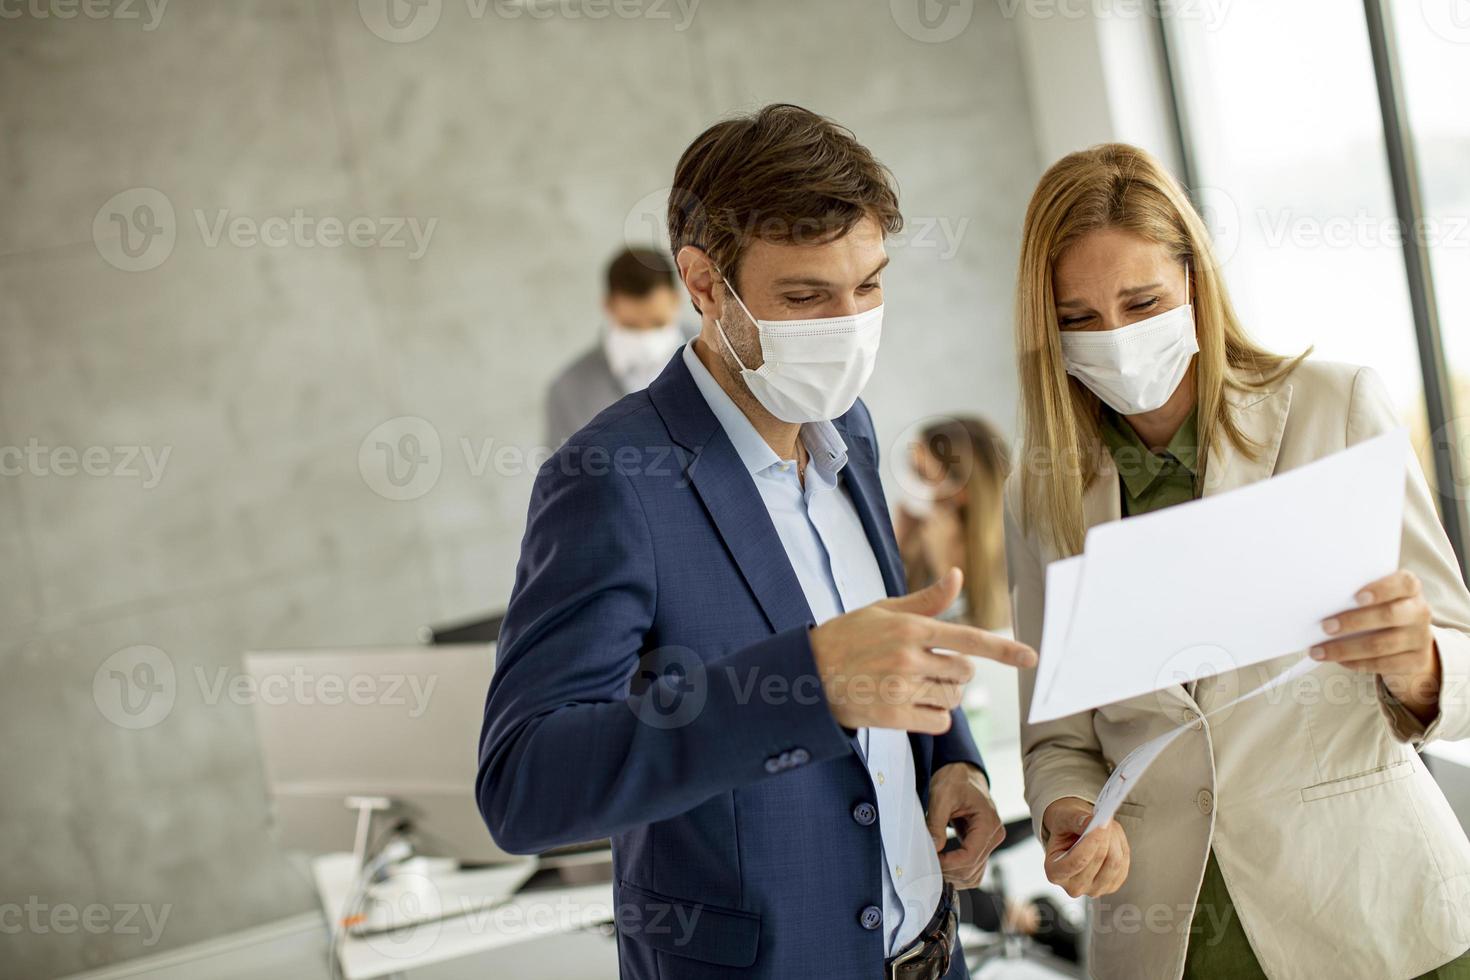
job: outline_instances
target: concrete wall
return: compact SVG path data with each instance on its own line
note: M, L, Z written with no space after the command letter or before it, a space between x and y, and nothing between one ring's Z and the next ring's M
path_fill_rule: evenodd
M49 976L174 946L306 910L315 898L301 864L272 846L248 699L221 692L248 648L413 642L417 626L503 606L509 590L532 471L494 453L538 445L542 384L595 333L601 264L624 241L647 242L678 153L703 126L727 111L776 100L800 102L848 123L899 175L912 230L893 250L884 354L868 395L885 442L926 414L967 409L1014 424L1010 294L1020 216L1038 165L1012 23L990 2L950 4L939 24L918 22L915 4L836 0L624 0L618 4L432 0L405 26L388 23L381 0L63 4L10 4L0 30L0 566L0 777L0 962L6 975ZM428 459L404 488L388 482L379 442ZM337 244L342 228L358 217L358 244Z

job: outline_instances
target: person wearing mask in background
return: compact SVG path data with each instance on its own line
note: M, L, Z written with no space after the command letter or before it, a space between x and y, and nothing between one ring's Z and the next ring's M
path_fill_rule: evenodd
M678 348L694 334L694 329L680 323L681 298L669 256L649 248L626 248L613 258L607 267L604 318L599 341L566 366L552 382L545 397L545 436L549 449L555 449L603 409L629 393L643 389L657 376Z
M909 583L932 583L949 567L959 567L965 572L965 585L955 605L941 617L991 630L1006 630L1009 626L1009 607L1004 556L1003 489L1009 469L1009 456L1004 437L990 424L976 417L964 416L939 420L925 427L911 448L908 468L899 481L903 493L894 524Z
M1091 969L1101 978L1470 978L1470 842L1416 750L1430 739L1470 737L1470 600L1419 466L1410 462L1399 573L1363 585L1355 606L1323 621L1315 688L1250 699L1213 718L1207 713L1300 660L1301 653L1022 729L1027 799L1047 852L1046 873L1071 894L1093 896ZM1025 216L1018 288L1017 324L1027 461L1007 488L1007 544L1017 637L1036 644L1043 621L1046 564L1081 551L1086 528L1249 484L1312 462L1399 425L1383 384L1373 369L1270 354L1251 341L1234 313L1203 223L1182 190L1153 157L1130 145L1108 144L1064 157L1042 177ZM1156 760L1112 821L1077 842L1112 766L1137 746L1187 720L1193 725ZM1137 596L1139 630L1148 629L1150 596ZM1030 670L1021 679L1023 720L1036 677Z
M1003 491L1010 469L1010 457L1005 438L991 423L973 416L954 416L933 421L921 430L898 481L901 493L894 526L909 583L932 583L950 566L964 569L966 583L955 603L939 617L1010 635L1010 613L1004 549ZM1008 931L1028 936L1065 961L1078 961L1078 928L1050 895L1021 899L978 888L969 895L970 921L991 934ZM978 712L982 723L973 726L982 750L988 751L991 743L981 741L983 733L999 743L1014 743L1018 733L1012 709L1016 698L1015 677L993 669L1000 665L979 663L965 695L966 713ZM1007 843L1029 836L1028 820L1007 825Z
M676 168L669 210L671 248L703 328L646 390L626 396L573 436L539 471L485 712L477 790L480 810L499 845L519 854L606 836L612 839L620 968L626 980L829 977L964 978L949 879L965 887L977 882L1001 829L978 751L956 706L975 656L1032 666L1034 651L975 628L934 620L962 588L958 570L908 596L880 484L874 429L859 395L874 367L883 324L884 239L903 225L891 175L848 130L798 106L776 105L713 125L687 148Z

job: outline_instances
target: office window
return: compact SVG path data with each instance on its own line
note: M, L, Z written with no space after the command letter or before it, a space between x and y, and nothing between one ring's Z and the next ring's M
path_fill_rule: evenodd
M1396 0L1391 6L1397 40L1407 119L1416 153L1424 214L1417 230L1428 247L1453 402L1449 436L1458 456L1458 485L1452 489L1441 488L1441 506L1458 505L1470 524L1470 396L1470 118L1465 99L1470 90L1470 5L1459 0Z
M1221 249L1225 277L1247 330L1268 348L1290 354L1315 346L1315 357L1371 365L1381 374L1419 447L1429 442L1421 370L1387 162L1372 57L1362 8L1335 0L1236 0L1219 21L1170 16L1165 22L1174 84L1196 197Z

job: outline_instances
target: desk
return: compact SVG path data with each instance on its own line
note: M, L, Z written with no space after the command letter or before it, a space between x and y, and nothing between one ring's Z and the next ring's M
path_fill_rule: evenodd
M493 907L473 908L461 914L376 935L350 937L344 942L341 957L344 972L350 980L368 980L510 948L540 939L556 938L611 922L615 916L611 883L525 892ZM543 972L503 975L548 975ZM469 975L457 967L453 975ZM496 958L498 972L505 969Z
M361 945L348 954L353 963L380 976L395 972L413 980L452 980L456 978L488 978L575 977L590 980L617 980L618 970L615 938L596 927L552 934L546 926L551 916L535 914L533 906L522 906L521 914L526 926L514 939L485 933L495 923L506 924L516 913L506 913L497 921L492 913L459 923L444 920L432 949L415 961L392 955L394 947L368 945L366 940L352 940ZM308 913L215 939L74 976L70 980L255 980L263 976L307 980L328 980L328 933L321 913ZM559 897L564 914L573 917L579 908L586 913L600 902L611 908L611 885L603 885L527 893L555 914Z
M136 958L118 965L71 976L70 980L256 980L264 976L296 980L328 980L326 931L320 914L306 913L277 922L153 956ZM412 980L451 980L455 978L494 978L575 977L590 980L618 980L618 970L615 940L592 929L538 940L404 972Z
M1424 748L1423 753L1431 772L1466 831L1470 835L1470 739L1452 742L1434 742Z

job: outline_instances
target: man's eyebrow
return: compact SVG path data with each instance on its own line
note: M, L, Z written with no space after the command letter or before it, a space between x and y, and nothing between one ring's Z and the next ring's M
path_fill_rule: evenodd
M817 288L831 288L834 284L829 280L818 277L800 276L802 277L785 277L775 280L773 285L777 287L802 286ZM863 277L863 281L867 281L880 272L889 264L890 257L886 256L870 273Z

